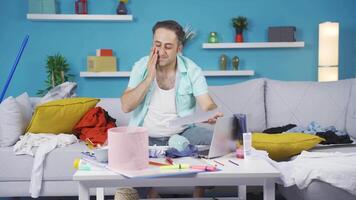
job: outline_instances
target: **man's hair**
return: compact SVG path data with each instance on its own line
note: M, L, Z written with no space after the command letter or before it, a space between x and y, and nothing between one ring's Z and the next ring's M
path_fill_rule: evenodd
M173 31L176 35L178 39L179 42L183 45L184 45L185 32L180 24L173 20L167 20L163 21L160 21L155 24L152 29L153 34L155 34L155 31L159 28L164 28Z

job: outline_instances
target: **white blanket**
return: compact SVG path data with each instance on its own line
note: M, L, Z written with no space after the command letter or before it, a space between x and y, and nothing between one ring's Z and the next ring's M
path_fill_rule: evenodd
M262 157L267 160L281 172L281 179L280 183L287 187L294 185L297 185L299 189L304 189L314 180L319 180L330 184L334 186L345 190L356 196L356 153L342 153L338 152L332 153L310 152L304 151L293 160L286 162L277 162L270 159L267 154L260 151L255 150L253 154L258 157Z
M29 192L30 192L32 198L36 198L39 197L42 182L43 174L43 163L45 158L48 153L57 147L63 147L70 144L77 142L77 138L73 135L69 134L36 134L28 133L20 137L20 140L16 143L14 147L14 151L16 155L21 155L25 154L29 155L34 156L33 168L32 169L31 179ZM33 147L39 147L34 155Z

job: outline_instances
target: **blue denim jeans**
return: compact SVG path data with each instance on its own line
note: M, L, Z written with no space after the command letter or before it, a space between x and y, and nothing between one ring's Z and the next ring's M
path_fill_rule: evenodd
M210 145L212 139L213 133L213 131L203 127L194 126L186 129L181 133L179 135L183 136L189 140L190 144L197 145ZM149 140L149 145L152 146L156 144L158 146L168 146L168 143L169 137L154 138L150 137Z
M192 126L184 130L180 135L185 137L189 140L190 144L197 145L210 145L212 139L213 133L213 131L203 127ZM155 145L160 146L168 146L168 143L169 137L153 138L149 137L149 145L151 146ZM144 187L140 188L136 188L138 191L140 198L146 198L150 187Z

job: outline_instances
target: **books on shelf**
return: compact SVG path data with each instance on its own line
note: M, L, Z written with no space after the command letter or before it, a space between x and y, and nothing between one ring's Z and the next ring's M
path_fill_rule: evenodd
M97 49L96 52L96 56L113 56L113 50L111 49Z

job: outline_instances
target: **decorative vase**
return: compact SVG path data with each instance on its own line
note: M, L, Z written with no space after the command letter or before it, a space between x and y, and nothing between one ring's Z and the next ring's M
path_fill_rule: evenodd
M227 56L224 54L223 54L220 56L219 63L220 70L226 70L227 68Z
M217 34L216 32L211 32L209 36L208 42L211 43L218 43L218 39Z
M128 14L126 6L124 2L120 1L116 12L117 12L118 15L124 15Z
M75 13L78 14L88 14L88 4L87 0L76 0L75 3Z
M239 57L235 56L232 58L232 62L231 60L232 64L233 70L238 70L239 62Z
M236 29L235 42L240 43L244 42L243 41L243 30L241 29Z

